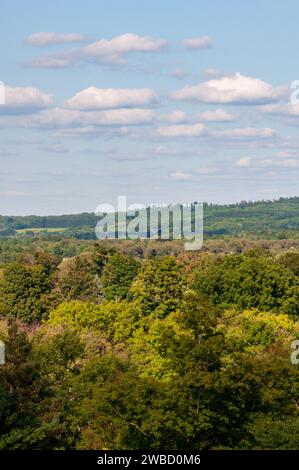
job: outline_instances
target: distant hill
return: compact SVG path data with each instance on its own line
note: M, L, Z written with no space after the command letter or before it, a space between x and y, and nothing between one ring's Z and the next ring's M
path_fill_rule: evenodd
M270 201L246 202L226 205L204 204L204 233L206 238L220 238L229 236L272 239L294 238L299 239L299 197L293 197ZM43 232L54 234L60 234L68 237L83 238L94 238L94 229L98 219L93 213L83 213L70 215L50 216L0 216L0 236L4 237L11 236L27 236Z

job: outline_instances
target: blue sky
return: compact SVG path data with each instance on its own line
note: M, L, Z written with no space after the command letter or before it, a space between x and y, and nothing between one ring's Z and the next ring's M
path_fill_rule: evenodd
M299 36L298 20L299 4L295 1L276 2L266 1L154 1L55 1L50 2L2 0L0 19L0 79L5 85L5 102L0 105L0 214L50 214L92 211L101 203L115 203L118 195L127 195L129 203L157 203L203 201L222 203L273 198L298 195L299 157L299 105L290 103L291 83L299 78L299 67L296 53Z

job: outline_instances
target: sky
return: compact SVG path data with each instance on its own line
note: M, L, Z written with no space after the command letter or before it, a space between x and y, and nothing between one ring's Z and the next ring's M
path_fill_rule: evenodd
M298 195L299 159L299 81L299 65L297 51L299 40L299 3L295 1L276 2L264 0L247 2L234 1L154 0L149 1L53 0L49 2L0 0L0 198L0 214L14 215L92 212L99 204L108 203L116 205L118 195L127 196L128 204L185 203L195 201L215 203L231 203L243 200L266 200Z

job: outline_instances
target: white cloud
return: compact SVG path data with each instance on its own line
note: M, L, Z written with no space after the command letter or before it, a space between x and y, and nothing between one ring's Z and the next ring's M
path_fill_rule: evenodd
M192 175L188 173L184 172L180 170L179 170L170 174L170 175L173 180L180 181L186 181L191 179L192 177Z
M146 109L130 108L132 109L119 109L87 113L84 114L84 118L87 124L104 125L116 125L123 126L132 125L147 124L152 122L154 117L154 113L152 110Z
M73 97L69 99L65 102L66 107L73 109L90 110L115 108L126 107L146 106L157 101L158 97L155 91L148 89L117 89L113 88L101 89L94 87L90 87L79 92Z
M132 52L153 52L160 51L167 43L167 41L160 39L155 39L149 36L139 36L135 34L128 33L112 38L114 39L108 40L102 39L94 43L89 45L84 48L85 53L93 57L97 57L106 59L110 62L123 62L125 54Z
M274 130L270 128L255 128L250 127L246 128L237 128L229 130L219 131L215 131L210 133L211 136L222 138L250 138L272 138L276 135Z
M209 103L230 104L245 104L249 105L264 104L274 102L280 99L286 92L285 87L275 87L259 79L245 76L237 73L232 76L227 76L217 79L207 81L194 86L187 86L173 93L172 96L175 100L186 100Z
M183 44L185 48L190 49L198 49L200 50L209 48L213 45L213 41L211 37L207 36L202 36L204 37L199 37L187 39L183 41Z
M236 114L230 113L222 109L215 109L217 110L206 111L201 113L197 116L200 121L209 122L228 122L236 120L238 116Z
M235 162L235 166L245 168L243 167L248 167L250 166L252 162L252 158L247 156L239 159Z
M35 68L52 68L59 69L67 67L72 65L73 62L71 56L67 57L69 56L66 54L63 55L57 56L50 56L50 55L34 59L30 62L30 65Z
M73 138L83 138L90 139L98 136L102 134L102 128L100 128L96 126L87 126L83 127L66 127L59 129L55 130L55 135L59 137L68 138L72 139Z
M62 44L71 43L76 43L85 42L89 40L89 36L82 34L69 33L65 34L61 34L53 32L40 32L29 35L25 40L25 43L31 46L40 47L45 47L45 46Z
M173 123L182 123L186 121L187 120L187 116L185 112L180 110L176 110L166 115L161 115L159 118L159 120L168 122Z
M4 90L4 104L0 106L0 114L3 114L15 112L27 112L38 109L45 108L51 105L53 101L53 96L42 92L39 89L30 87L13 87L5 85Z
M199 123L198 124L186 125L181 124L179 125L163 126L158 128L157 131L160 136L165 137L198 137L204 134L205 130L205 126L203 124Z
M57 67L59 68L84 62L91 62L101 64L125 64L127 54L135 52L158 52L166 46L167 41L163 39L156 39L149 36L140 36L131 33L127 33L113 38L110 40L102 39L81 48L75 48L69 51L49 55L38 58L29 63L34 67L46 68Z
M260 109L263 113L268 114L287 116L299 117L299 104L283 103L274 103L276 104L271 104L263 106Z
M58 129L79 128L97 126L123 126L147 124L152 123L154 116L154 112L149 109L132 108L128 109L123 108L119 109L103 111L94 111L88 112L58 108L47 110L28 116L22 116L14 117L10 116L6 119L0 118L0 127L13 127L26 128L49 129Z
M263 166L268 166L288 168L299 168L299 160L294 158L291 158L285 159L284 158L280 160L266 159L262 160L262 162L261 162Z

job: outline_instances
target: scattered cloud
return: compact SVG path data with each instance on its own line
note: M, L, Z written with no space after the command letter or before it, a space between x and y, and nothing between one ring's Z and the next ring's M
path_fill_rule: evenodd
M153 150L153 154L159 156L171 155L173 152L173 151L166 147L162 145L156 145Z
M274 159L264 159L261 163L265 166L276 166L288 168L299 168L299 160L294 158L289 158L291 159L272 160Z
M248 156L246 156L239 159L235 162L235 166L237 167L246 168L250 166L251 166L252 160L252 158Z
M65 102L65 106L71 109L88 110L107 109L125 107L130 107L147 106L158 101L158 95L154 90L148 89L120 89L112 88L102 89L94 87L90 87L79 92L73 97L69 99Z
M169 76L178 80L182 80L186 77L187 73L182 68L178 68L173 71L169 73Z
M218 170L214 167L201 167L196 169L195 172L200 175L209 175L213 174Z
M184 47L188 49L199 50L210 48L213 44L213 39L209 36L201 36L203 37L198 37L187 39L186 38L183 42Z
M237 128L228 130L214 131L209 134L214 137L225 138L247 139L256 138L266 139L275 137L276 135L275 131L270 128L256 128L249 127L245 128Z
M185 112L180 110L176 110L168 114L162 115L159 118L159 120L168 122L173 123L181 123L186 122L187 118L187 116Z
M274 157L281 158L292 158L296 157L299 158L299 148L295 150L282 150L274 154Z
M286 159L288 160L283 160L281 163L282 166L292 168L299 168L299 160L293 159Z
M30 46L39 47L44 47L53 45L57 45L71 43L79 43L88 41L91 38L87 35L82 34L70 33L63 34L52 32L37 32L39 33L34 33L25 38L25 43Z
M154 116L154 112L149 109L130 108L130 109L123 108L103 111L92 111L88 112L58 108L54 108L49 110L45 110L29 116L25 116L9 117L4 120L0 118L0 127L14 127L25 128L48 129L61 129L86 127L95 126L126 126L152 123Z
M215 68L208 68L204 70L202 74L206 77L209 78L217 78L225 76L227 74L225 74L219 70Z
M186 125L182 124L167 126L163 126L158 128L157 131L160 136L165 137L197 137L202 136L205 132L205 127L203 124L199 123L198 124Z
M252 105L272 103L277 101L286 94L286 87L275 87L259 79L244 76L239 73L230 76L226 76L218 79L214 79L192 86L187 86L175 92L171 95L173 99L180 101L189 101L220 104L243 104Z
M31 66L34 68L51 68L58 69L65 68L71 66L74 62L74 61L71 56L66 53L67 54L62 54L58 56L50 55L49 55L34 59L27 64Z
M171 178L176 181L187 181L191 179L192 178L192 174L179 170L178 171L172 172L170 175Z
M200 113L197 117L200 121L205 122L226 122L235 121L238 117L238 115L231 113L228 112L222 109L217 109L215 110L207 111Z
M30 65L37 68L61 68L80 63L112 64L119 65L126 64L127 55L131 53L142 52L157 52L161 50L167 45L167 41L163 39L156 39L149 36L141 36L131 33L127 33L116 37L109 40L105 39L101 39L86 46L55 54L49 54L31 61Z
M296 118L296 121L299 116L299 104L283 103L275 103L273 104L265 105L260 108L261 112L265 114L269 114L287 117Z
M5 197L23 197L28 196L28 193L19 191L11 190L5 190L7 191L0 192L0 196Z
M49 107L53 102L54 99L52 95L41 92L39 89L30 87L12 87L5 84L5 100L3 105L0 105L0 115L7 114L11 114L18 113L18 114L31 112L35 110Z

